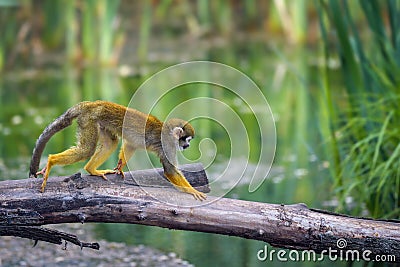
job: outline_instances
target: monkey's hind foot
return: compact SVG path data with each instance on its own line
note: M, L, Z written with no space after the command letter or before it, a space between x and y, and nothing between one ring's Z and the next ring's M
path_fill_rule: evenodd
M40 192L43 193L44 193L47 182L47 179L44 179L41 186Z
M117 172L113 170L95 170L93 171L89 171L90 174L95 176L99 176L103 178L104 180L108 180L106 176L106 174L114 174Z

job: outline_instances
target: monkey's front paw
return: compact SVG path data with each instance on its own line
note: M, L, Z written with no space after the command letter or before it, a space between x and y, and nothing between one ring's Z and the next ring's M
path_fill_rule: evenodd
M124 180L125 177L124 172L122 170L124 166L124 163L123 165L121 158L118 162L117 166L114 169L115 173L121 175Z
M200 200L201 201L206 200L207 196L205 193L200 192L196 190L192 191L187 193L189 193L193 195L193 196L196 200Z
M44 167L41 171L36 172L36 176L34 177L37 177L39 175L45 175L45 174L47 167L48 166Z
M114 168L114 173L115 173L122 176L123 180L125 177L124 172L120 169L116 168Z

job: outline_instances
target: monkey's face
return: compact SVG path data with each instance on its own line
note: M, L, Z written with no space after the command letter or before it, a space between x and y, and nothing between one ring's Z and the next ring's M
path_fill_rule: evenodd
M183 150L189 147L190 145L190 141L194 138L191 136L184 136L180 138L179 139L179 149L182 150Z
M172 131L172 135L175 140L177 149L182 151L190 146L190 142L193 138L195 133L194 128L187 122L183 120L177 119L170 119L167 123L170 128L171 126Z

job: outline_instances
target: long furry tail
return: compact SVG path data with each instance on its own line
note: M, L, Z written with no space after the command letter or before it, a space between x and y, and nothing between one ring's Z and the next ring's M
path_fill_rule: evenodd
M50 124L44 130L37 140L33 152L31 160L30 167L29 177L37 177L37 173L39 168L40 160L41 156L46 145L49 140L54 134L71 125L74 118L80 115L80 107L82 103L79 103L69 109Z

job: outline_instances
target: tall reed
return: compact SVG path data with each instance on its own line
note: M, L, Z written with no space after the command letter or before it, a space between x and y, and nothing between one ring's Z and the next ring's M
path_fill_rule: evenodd
M366 24L356 24L354 17L355 9L348 7L348 1L318 0L323 50L326 64L336 58L340 61L341 76L343 80L344 92L334 91L327 83L334 81L328 70L322 73L323 84L321 102L325 115L321 122L324 137L328 140L330 154L335 182L334 186L340 203L339 209L358 214L368 213L374 217L385 217L398 218L400 214L400 58L400 42L398 30L400 23L400 10L399 1L393 0L380 1L376 0L360 0L357 5ZM340 97L344 93L345 97Z

